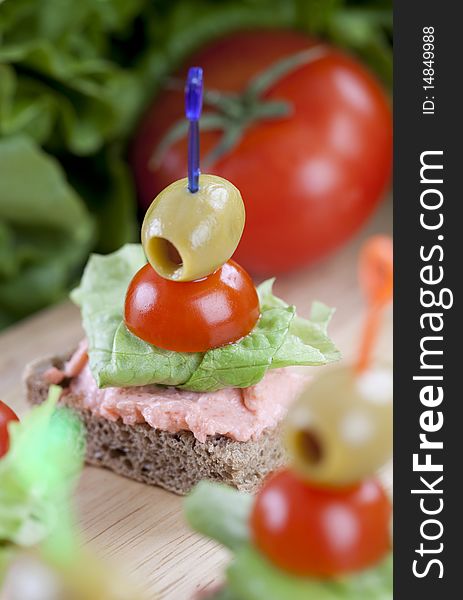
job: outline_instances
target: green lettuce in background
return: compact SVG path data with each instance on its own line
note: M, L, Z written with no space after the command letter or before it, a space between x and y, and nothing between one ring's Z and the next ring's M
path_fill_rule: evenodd
M2 0L0 4L0 328L27 314L62 298L76 280L91 249L106 253L137 237L135 190L126 160L127 146L139 116L167 75L200 45L215 37L240 28L265 27L295 28L325 37L356 52L377 71L387 84L391 79L391 0L126 0Z
M56 160L42 151L30 138L22 136L0 139L0 193L1 205L0 236L0 326L15 317L20 317L61 297L63 292L78 275L78 267L84 262L94 240L93 222L80 197L66 181L63 171Z

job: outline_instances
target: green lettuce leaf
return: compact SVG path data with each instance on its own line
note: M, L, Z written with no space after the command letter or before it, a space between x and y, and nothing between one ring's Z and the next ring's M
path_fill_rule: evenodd
M339 360L340 354L327 334L327 327L335 310L319 302L313 302L309 320L301 318L295 315L291 322L288 333L285 337L282 344L278 349L273 358L272 363L273 368L300 365L310 365L323 364L323 360L329 362ZM261 308L267 309L272 308L288 308L287 303L273 295L272 290L274 278L262 283L258 289Z
M44 555L56 561L62 561L72 557L80 546L80 541L75 532L70 505L70 496L83 466L85 445L85 437L82 425L76 416L65 408L55 409L62 388L51 386L48 400L34 409L19 423L14 422L9 425L10 445L8 453L0 461L0 584L8 563L20 548L40 547Z
M243 492L238 491L224 484L216 484L206 481L201 481L186 498L183 505L185 517L192 528L206 536L218 541L231 550L236 550L249 543L248 517L252 506L252 496Z
M10 563L20 557L30 553L57 577L57 582L63 585L63 598L129 598L134 600L140 596L125 586L113 572L106 569L84 546L83 539L77 527L72 502L72 493L83 466L85 447L85 434L83 426L77 416L69 408L56 407L61 390L58 386L50 386L48 399L41 405L33 408L20 423L9 424L10 444L9 452L0 460L0 591Z
M253 330L244 338L237 343L231 344L206 352L199 366L184 385L180 387L195 391L212 391L227 387L248 387L257 383L263 378L268 369L272 367L273 358L284 341L288 333L290 325L295 313L295 307L262 309L261 317Z
M392 559L391 555L385 560L373 568L348 576L328 581L305 577L296 577L279 569L265 559L256 549L249 545L237 550L234 559L227 570L227 582L232 594L241 600L281 600L287 598L293 600L306 600L310 599L323 600L392 600L393 594L393 580Z
M19 317L64 297L69 286L75 281L93 242L94 223L80 198L68 184L62 170L57 162L48 156L37 146L26 137L12 137L0 140L0 311Z
M327 335L326 329L333 311L318 303L313 306L311 321L297 317L294 308L272 294L272 281L265 282L258 288L261 304L261 318L251 333L238 342L202 353L182 353L162 350L132 335L125 326L122 317L126 290L132 277L146 262L141 245L130 244L107 256L92 255L87 265L80 285L70 296L81 309L84 328L88 337L90 367L99 387L112 386L124 387L152 384L172 385L195 391L213 391L227 387L247 387L261 380L268 369L292 365L322 365L339 358L339 352Z
M252 496L223 485L206 482L201 482L186 499L184 505L185 514L188 522L195 530L223 544L234 552L234 558L227 570L227 587L213 598L232 598L238 600L281 600L285 598L297 600L392 600L392 555L388 556L383 562L374 567L350 576L328 581L299 577L284 572L268 562L252 545L250 541L248 522L253 500Z

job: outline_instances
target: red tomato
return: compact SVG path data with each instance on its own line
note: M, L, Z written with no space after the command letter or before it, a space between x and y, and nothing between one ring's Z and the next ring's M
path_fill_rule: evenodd
M258 494L251 515L251 526L254 542L266 557L281 568L301 576L331 577L344 573L363 569L379 561L390 549L390 530L391 504L383 489L376 479L368 479L355 486L339 490L312 487L287 469L268 479Z
M244 269L232 261L228 261L212 275L192 282L176 282L162 278L149 264L141 268L130 283L125 300L125 321L128 328L134 335L160 348L182 352L201 352L233 342L247 335L253 328L259 317L259 303L257 293L251 279Z
M7 452L9 448L9 438L7 426L9 422L14 421L19 421L17 416L12 409L0 400L0 458L4 456Z
M262 275L296 268L321 257L349 238L368 217L382 196L390 180L392 156L392 126L389 102L381 87L367 70L353 58L325 44L325 55L300 67L283 77L263 95L263 99L289 102L293 110L289 116L252 122L232 150L203 170L227 178L240 189L246 207L247 219L243 237L234 257L248 270ZM234 34L213 43L189 59L189 65L202 65L204 72L206 89L240 93L253 77L283 57L292 55L319 43L299 33L288 31L255 31ZM181 84L178 89L161 92L141 123L132 148L132 163L142 205L145 209L160 191L174 180L184 177L187 171L187 137L170 146L159 165L150 165L150 161L166 131L183 116L184 98ZM221 138L220 130L201 131L201 156L205 157ZM179 73L179 81L183 82L186 70ZM215 111L205 104L203 112Z

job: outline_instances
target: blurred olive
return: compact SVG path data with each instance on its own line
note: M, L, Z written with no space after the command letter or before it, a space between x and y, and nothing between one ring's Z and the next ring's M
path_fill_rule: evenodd
M176 181L163 190L154 200L146 213L142 227L142 242L146 256L151 265L162 277L177 281L192 281L206 276L212 273L230 259L238 244L243 231L245 219L245 209L239 190L227 180L214 175L201 175L199 179L199 191L194 193L189 192L187 178Z
M357 482L373 473L387 461L392 451L392 372L390 368L378 366L357 374L352 367L344 367L328 370L316 378L291 408L286 419L284 432L285 440L295 470L309 481L329 486L343 486Z

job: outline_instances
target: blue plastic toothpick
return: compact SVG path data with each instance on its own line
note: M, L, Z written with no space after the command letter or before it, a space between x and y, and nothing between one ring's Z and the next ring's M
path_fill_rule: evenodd
M198 191L200 170L199 165L199 121L202 109L203 85L203 70L199 67L191 67L188 72L185 90L185 112L186 116L189 121L188 148L188 187L190 192L194 193Z

